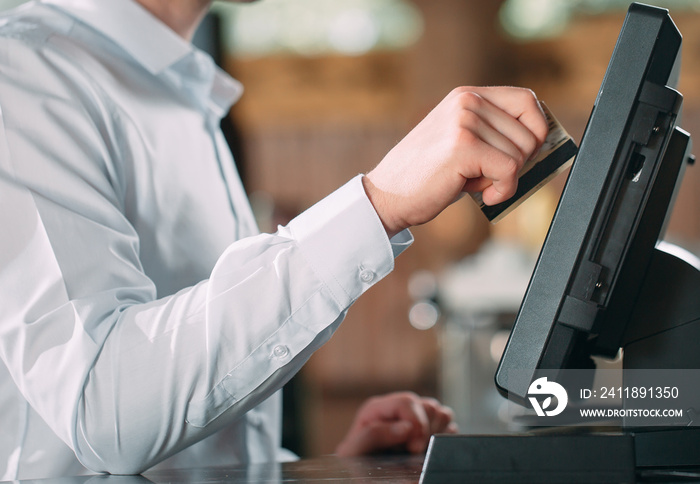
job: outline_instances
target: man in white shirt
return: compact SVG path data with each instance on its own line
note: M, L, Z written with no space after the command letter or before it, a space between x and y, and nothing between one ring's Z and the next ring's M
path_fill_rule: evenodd
M429 221L466 190L482 191L486 204L501 202L514 194L517 171L543 140L548 128L531 91L513 88L461 88L451 92L369 175L356 177L273 234L259 234L218 123L242 88L188 42L211 0L42 0L0 17L0 359L0 480L62 476L88 472L137 473L156 465L173 467L258 462L287 458L280 446L279 389L331 335L354 300L393 269L394 258L412 242L407 227ZM434 401L397 393L369 401L337 451L348 456L403 442L410 451L422 451L431 432L451 430L449 412Z

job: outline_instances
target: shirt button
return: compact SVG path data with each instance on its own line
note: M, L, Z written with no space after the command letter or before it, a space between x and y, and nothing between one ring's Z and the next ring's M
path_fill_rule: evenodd
M360 279L365 283L370 283L374 280L375 274L371 270L363 269L360 273Z
M287 346L283 345L278 345L274 347L273 352L273 357L278 358L280 359L285 357L289 354L289 350Z

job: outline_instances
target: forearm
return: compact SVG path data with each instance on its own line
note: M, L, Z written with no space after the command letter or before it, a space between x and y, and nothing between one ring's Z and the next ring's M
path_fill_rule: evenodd
M82 288L82 298L71 301L67 294L56 293L42 302L44 314L32 330L66 337L49 341L32 338L20 324L11 330L34 342L31 352L22 345L3 348L23 392L59 435L72 446L83 463L93 470L122 473L139 472L236 419L284 384L336 328L351 303L392 269L394 256L399 250L388 243L357 178L271 236L265 234L235 242L220 258L208 280L166 298L155 300L153 290L142 275L113 289ZM121 256L112 261L94 261L96 280L108 285L114 283L104 270L117 263L111 271L130 272L118 268L127 257ZM27 292L25 300L37 299L31 274L18 281ZM26 366L18 361L36 358L32 373L22 372ZM27 308L19 309L27 317Z
M265 303L241 301L232 294L214 295L211 301L212 284L205 282L189 290L151 304L130 307L120 318L89 375L89 379L77 408L75 451L82 463L93 470L117 473L141 472L161 460L238 419L282 386L301 366L315 349L325 342L342 318L336 307L325 304L324 289L315 290L304 304L292 311L290 301L276 303L272 291ZM313 309L313 321L325 328L314 334L298 322ZM197 300L206 301L205 307L187 315ZM252 319L246 325L238 319L246 314ZM236 304L236 311L223 310L229 304ZM247 328L253 321L257 321L255 330ZM328 309L322 314L318 309L324 305Z

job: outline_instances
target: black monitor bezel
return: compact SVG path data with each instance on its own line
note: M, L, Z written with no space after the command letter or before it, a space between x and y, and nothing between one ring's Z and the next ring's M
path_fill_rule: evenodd
M629 181L630 168L641 147L647 150L644 156L660 161L676 124L682 101L680 94L666 86L676 86L679 68L681 35L665 9L635 3L630 6L591 114L576 157L496 373L496 386L502 394L515 401L525 401L528 387L538 370L583 367L591 353L611 354L618 349L639 288L635 281L646 266L663 227L670 204L654 227L646 227L642 206L631 215L638 218L629 224L630 235L613 234L614 244L619 239L624 246L614 261L605 261L608 267L590 259L609 230L620 225L615 223L619 203L630 203L621 192ZM508 373L517 370L518 380L508 380ZM524 370L531 378L522 378ZM647 200L637 200L641 206Z

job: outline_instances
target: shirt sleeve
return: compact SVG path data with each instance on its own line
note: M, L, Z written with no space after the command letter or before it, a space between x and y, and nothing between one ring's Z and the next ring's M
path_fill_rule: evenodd
M32 66L36 82L11 71L5 63L0 82L0 298L0 355L22 394L87 468L100 472L137 473L235 421L282 386L335 331L350 304L392 270L394 257L411 242L406 232L389 241L357 177L275 232L239 240L228 247L218 260L209 279L158 300L154 284L145 274L140 261L138 235L124 214L122 173L112 161L119 156L119 146L107 142L114 127L103 107L91 103L91 86L68 86L63 75L43 66Z

